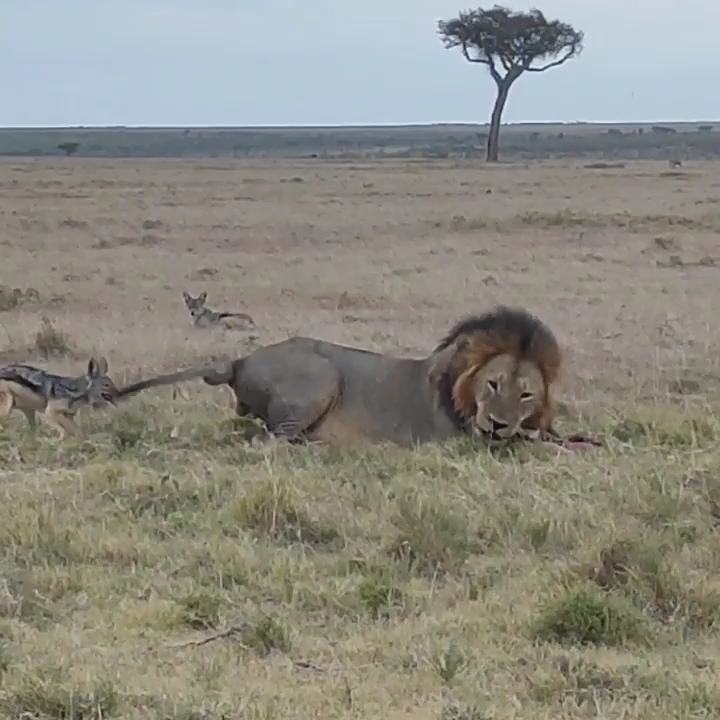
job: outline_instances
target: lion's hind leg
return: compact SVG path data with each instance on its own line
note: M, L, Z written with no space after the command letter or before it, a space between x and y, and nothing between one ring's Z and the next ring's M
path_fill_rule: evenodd
M269 432L273 435L291 440L311 439L311 435L323 421L338 399L340 384L339 374L330 361L318 355L303 353L296 363L286 365L283 371L274 371L269 389L266 423Z

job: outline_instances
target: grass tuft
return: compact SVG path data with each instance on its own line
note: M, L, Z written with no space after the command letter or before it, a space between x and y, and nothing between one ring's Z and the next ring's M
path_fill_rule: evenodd
M35 336L35 348L40 355L44 358L65 357L71 356L75 354L74 346L68 334L58 329L48 317L43 316L41 326Z
M270 480L256 486L250 493L236 500L231 511L231 517L241 527L251 531L259 537L265 537L291 543L296 542L314 545L327 545L341 538L339 532L331 525L312 519L300 505L299 500L291 487L284 483Z
M602 644L612 646L643 639L646 622L641 613L628 602L611 594L603 593L591 587L584 586L567 592L547 603L538 614L533 627L533 637L539 641L569 644Z

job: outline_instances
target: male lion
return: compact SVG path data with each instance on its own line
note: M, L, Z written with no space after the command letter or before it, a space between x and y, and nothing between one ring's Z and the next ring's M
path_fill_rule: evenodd
M271 434L293 440L318 440L339 443L361 438L409 446L474 433L495 439L504 439L537 431L541 435L554 435L551 389L560 376L561 350L550 328L524 309L500 306L487 313L462 319L454 326L429 357L419 359L399 358L306 337L295 337L255 350L245 357L211 367L191 369L138 382L119 390L116 401L150 387L202 377L208 385L227 384L235 394L237 415L261 418Z

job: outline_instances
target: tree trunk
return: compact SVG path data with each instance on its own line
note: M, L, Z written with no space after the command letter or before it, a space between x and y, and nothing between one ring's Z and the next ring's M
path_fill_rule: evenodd
M492 113L489 133L487 145L487 153L486 158L487 162L497 162L499 153L499 137L502 115L509 93L513 80L509 80L506 76L503 81L497 85L497 94Z

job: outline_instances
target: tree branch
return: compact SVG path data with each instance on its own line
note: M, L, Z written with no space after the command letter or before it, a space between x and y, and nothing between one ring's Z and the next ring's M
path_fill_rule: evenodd
M490 56L488 59L488 68L491 76L498 86L500 86L504 79L500 73L498 72L493 58Z
M502 55L499 56L500 61L507 73L508 73L512 70L513 64L509 59Z
M241 621L220 631L216 632L198 640L193 640L181 643L167 645L167 647L174 648L199 647L210 643L220 639L226 639L237 635L241 635L251 627L246 621ZM243 645L246 649L248 647Z
M461 46L462 52L465 58L469 62L480 63L488 65L490 64L490 59L483 57L474 58L470 56L466 42L462 42Z
M550 62L542 66L538 67L533 67L529 66L525 68L526 71L531 72L542 72L548 69L559 66L563 64L574 56L576 51L574 47L573 49L568 50L565 55L558 59Z
M485 64L488 68L490 74L494 81L499 85L503 82L504 78L497 70L494 60L491 56L472 57L471 58L466 41L461 43L461 48L463 55L468 62L481 64Z
M519 65L515 65L510 71L507 78L510 82L514 82L516 80L521 76L524 71L523 67Z

